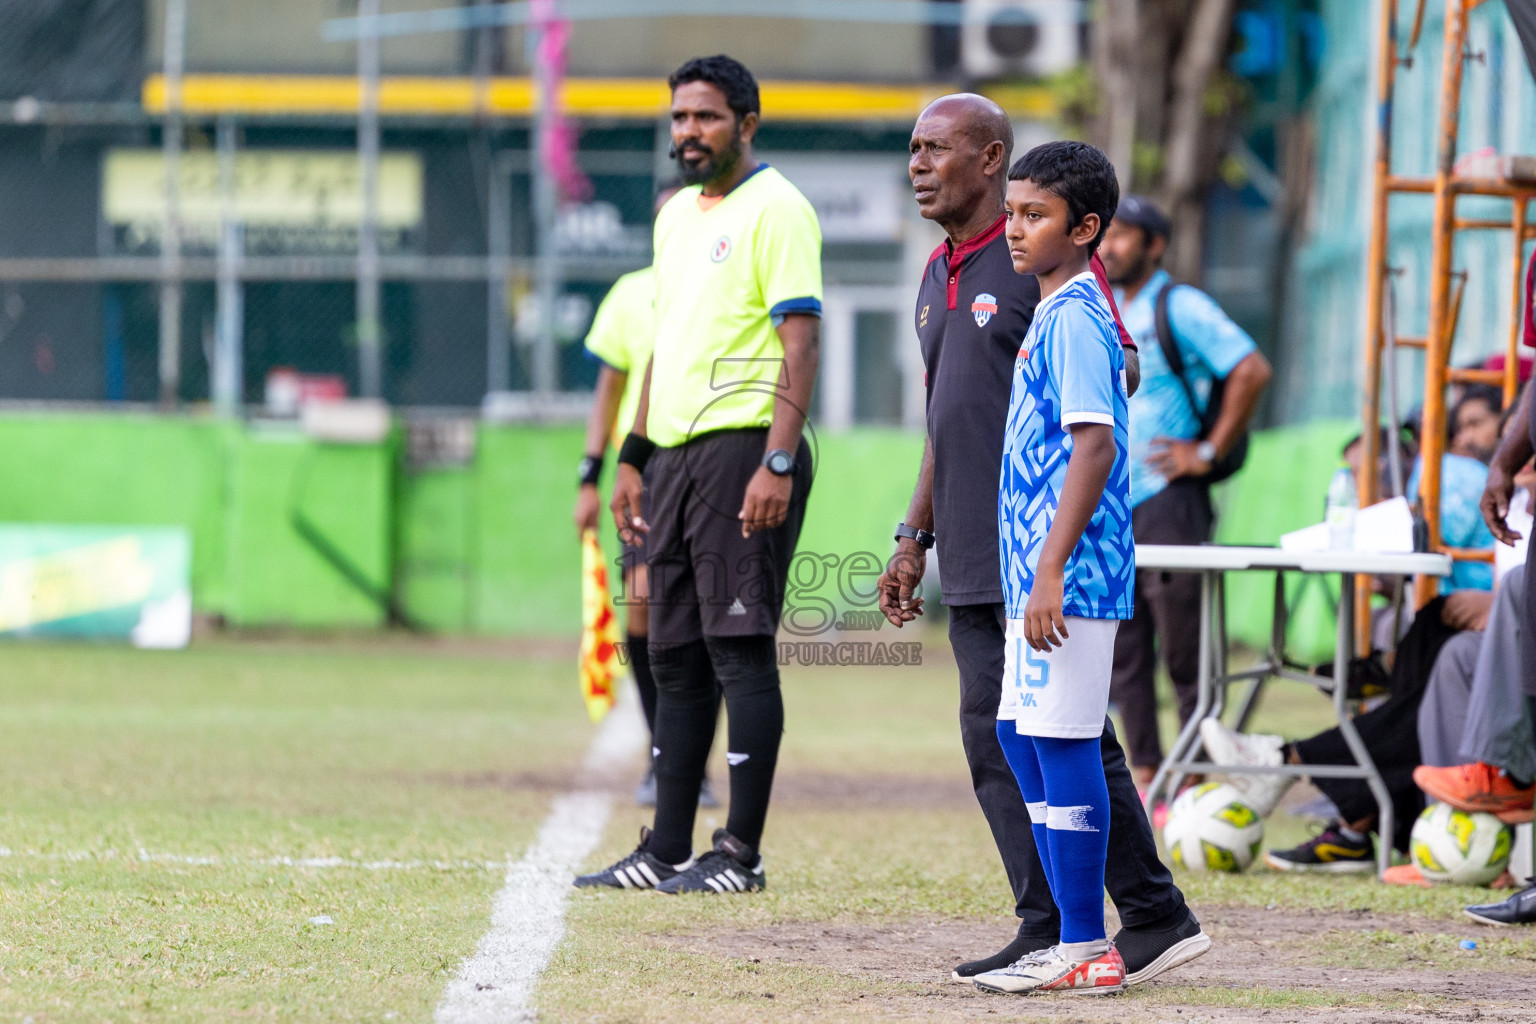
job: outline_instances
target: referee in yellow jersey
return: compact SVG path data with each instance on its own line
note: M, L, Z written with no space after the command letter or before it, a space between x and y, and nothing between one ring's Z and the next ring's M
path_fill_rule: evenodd
M692 59L671 75L671 143L686 187L662 208L655 227L656 327L653 356L640 395L633 431L622 444L611 506L621 532L644 544L650 577L650 658L658 692L654 745L657 797L654 830L643 830L637 850L605 870L576 879L576 885L721 893L759 890L765 884L760 845L784 720L774 640L812 476L811 454L801 434L817 368L821 302L820 229L811 205L780 173L753 158L752 142L760 120L759 91L751 72L728 56ZM713 848L694 859L691 843L697 796L715 726L714 688L718 677L727 709L730 804L726 827L715 832ZM642 469L650 492L650 516L641 513Z

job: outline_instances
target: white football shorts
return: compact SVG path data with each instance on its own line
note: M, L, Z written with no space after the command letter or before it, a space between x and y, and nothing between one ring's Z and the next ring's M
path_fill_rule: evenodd
M1047 653L1034 650L1025 638L1024 619L1008 619L1005 631L1005 665L998 719L1014 721L1017 734L1070 739L1096 737L1103 733L1114 657L1114 643L1120 620L1065 617L1067 636L1064 644Z

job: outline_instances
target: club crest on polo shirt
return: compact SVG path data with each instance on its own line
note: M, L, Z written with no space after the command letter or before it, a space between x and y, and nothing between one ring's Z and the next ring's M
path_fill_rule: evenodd
M723 263L728 257L731 250L731 243L728 236L722 236L716 240L712 247L710 255L711 260L716 263Z
M975 298L971 307L973 317L978 327L985 327L998 309L996 297L989 293L980 293Z

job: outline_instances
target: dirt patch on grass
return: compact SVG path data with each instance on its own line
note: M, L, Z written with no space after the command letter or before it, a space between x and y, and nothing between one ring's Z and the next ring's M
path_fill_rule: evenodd
M400 776L402 781L454 789L495 790L507 792L562 793L572 788L572 778L569 773L547 772L512 772L488 770L484 771L457 773L451 772L434 772Z
M976 800L968 779L962 773L951 777L911 776L884 774L852 775L812 772L785 772L775 779L773 795L775 805L807 809L844 808L868 809L872 808L945 809L957 807L976 808Z
M1012 937L1007 924L960 921L912 922L878 925L788 924L753 930L674 937L668 944L696 954L833 971L869 979L868 990L854 999L861 1017L965 1020L1003 1015L1008 1019L1094 1022L1173 1021L1189 1024L1261 1020L1268 1022L1334 1020L1360 1024L1443 1021L1536 1022L1536 973L1508 960L1478 965L1478 953L1458 950L1459 939L1470 938L1483 944L1498 934L1476 925L1383 914L1209 906L1201 910L1202 924L1215 943L1204 957L1118 998L1090 1001L1059 997L1022 998L988 995L947 979L955 963L995 950ZM1342 960L1369 965L1370 955L1348 958L1328 953L1354 936L1367 946L1368 933L1431 937L1423 957L1400 953L1383 956L1379 966L1339 966Z

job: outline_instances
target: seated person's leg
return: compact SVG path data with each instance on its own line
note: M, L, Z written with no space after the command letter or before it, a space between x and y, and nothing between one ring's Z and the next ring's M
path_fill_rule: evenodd
M1470 631L1453 636L1441 649L1434 663L1417 716L1417 728L1422 762L1427 765L1446 766L1460 763L1459 750L1467 722L1468 704L1473 687L1474 671L1483 642L1483 633Z
M1507 574L1495 598L1479 653L1473 667L1462 732L1450 752L1423 750L1425 765L1416 772L1413 779L1429 796L1463 810L1492 812L1509 820L1530 820L1536 773L1536 753L1521 682L1525 674L1521 654L1525 566L1518 567ZM1421 740L1431 710L1427 701L1421 713ZM1457 637L1445 647L1447 652L1461 638ZM1448 707L1446 717L1455 713Z
M1467 725L1461 740L1458 763L1481 761L1502 767L1514 777L1528 781L1536 777L1536 748L1526 710L1525 689L1521 683L1526 674L1521 652L1525 590L1525 566L1518 566L1505 575L1490 614L1485 642L1475 670L1467 712Z
M1385 703L1355 718L1353 723L1392 797L1396 821L1394 845L1405 849L1412 822L1422 808L1422 797L1411 776L1419 763L1418 712L1431 670L1443 645L1459 631L1446 623L1442 615L1447 599L1437 597L1420 610L1398 649L1392 670L1392 695ZM1342 733L1336 727L1304 740L1286 744L1277 736L1241 736L1209 719L1200 727L1206 750L1216 763L1343 765L1356 763ZM1364 780L1344 779L1313 779L1314 784L1337 805L1344 827L1373 820L1379 808ZM1236 776L1232 781L1242 789L1246 784L1256 812L1269 814L1291 781L1279 776Z
M1318 779L1316 783L1339 807L1341 820L1329 823L1315 838L1290 850L1271 850L1265 860L1277 870L1339 872L1373 870L1375 849L1368 833L1376 826L1377 806L1368 786L1355 780ZM1348 748L1337 728L1306 741L1313 758L1328 757L1338 759L1326 762L1302 757L1297 743L1286 743L1278 736L1237 734L1211 718L1201 722L1201 735L1208 755L1218 764L1270 765L1317 763L1352 763ZM1230 780L1257 814L1268 817L1294 780L1295 776L1234 774ZM1405 785L1417 800L1417 792L1409 782Z

